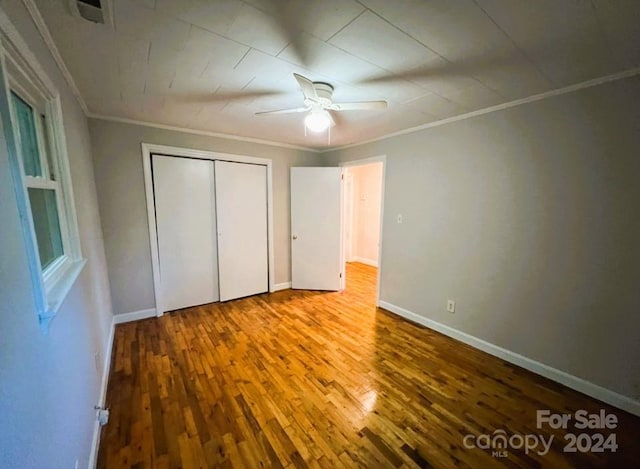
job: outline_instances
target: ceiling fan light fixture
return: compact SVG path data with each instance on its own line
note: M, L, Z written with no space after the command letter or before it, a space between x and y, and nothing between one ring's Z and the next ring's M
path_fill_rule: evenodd
M331 118L326 110L322 110L318 111L312 111L306 116L304 121L306 128L313 132L319 133L323 132L329 128L331 124Z

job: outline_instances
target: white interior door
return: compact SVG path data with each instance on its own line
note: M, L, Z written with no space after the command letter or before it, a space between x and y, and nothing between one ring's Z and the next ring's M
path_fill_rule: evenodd
M218 286L217 255L215 243L216 222L215 217L213 162L209 161L157 155L153 155L153 180L156 216L162 305L157 305L162 312L213 302L219 300Z
M220 300L224 301L261 293L268 292L267 178L267 166L221 161L215 160L215 181L217 216L218 248Z
M333 167L316 168L308 167L296 167L291 169L292 282L292 289L327 290L336 291L342 289L341 203L341 168Z

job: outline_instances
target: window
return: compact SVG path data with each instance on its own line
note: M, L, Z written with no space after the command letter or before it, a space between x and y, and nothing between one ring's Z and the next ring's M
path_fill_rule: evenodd
M64 254L64 250L60 225L60 215L63 211L58 208L62 203L61 193L59 184L55 180L55 176L46 145L46 116L35 112L33 106L12 90L11 95L11 104L15 121L16 135L18 151L22 159L24 185L28 190L28 196L31 207L31 212L36 238L41 268L45 275Z
M6 25L0 24L2 28L1 47L2 56L0 82L0 112L10 157L11 169L16 191L18 206L23 224L23 229L40 323L45 331L84 265L80 250L77 224L68 165L60 102L58 93L29 50L15 32L8 34Z

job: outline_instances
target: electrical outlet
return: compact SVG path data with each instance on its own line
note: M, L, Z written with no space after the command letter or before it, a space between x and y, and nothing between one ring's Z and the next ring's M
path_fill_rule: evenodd
M110 414L108 409L98 409L97 415L97 419L100 425L100 426L104 426L108 423Z
M453 300L448 300L447 303L447 311L451 313L454 313L455 311L455 301Z

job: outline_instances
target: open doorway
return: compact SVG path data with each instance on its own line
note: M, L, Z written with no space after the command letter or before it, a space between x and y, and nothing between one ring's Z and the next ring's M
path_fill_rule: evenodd
M367 290L372 292L373 299L377 305L379 298L379 277L381 246L384 182L384 157L370 159L351 162L344 165L343 226L343 239L346 281L346 289L355 283L373 283Z

